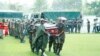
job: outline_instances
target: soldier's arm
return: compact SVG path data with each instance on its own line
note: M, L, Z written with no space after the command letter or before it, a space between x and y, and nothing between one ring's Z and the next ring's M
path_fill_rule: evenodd
M48 33L45 29L45 27L42 28L42 29L45 34L49 34Z
M58 34L60 35L64 33L65 26L62 24L61 29L62 27L62 31Z
M64 33L65 32L63 31L58 34L60 35Z

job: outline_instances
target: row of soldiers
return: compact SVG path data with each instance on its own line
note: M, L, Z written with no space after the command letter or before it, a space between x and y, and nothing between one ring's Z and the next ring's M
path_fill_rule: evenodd
M25 42L24 38L25 36L26 24L27 23L22 20L9 20L8 23L9 31L9 35L15 37L16 39L20 39L21 44L22 43Z
M100 23L98 19L96 19L98 18L94 19L93 28L93 33L99 33L100 31ZM90 20L87 19L87 32L90 33L91 28L91 24Z
M31 48L31 49L33 53L35 49L38 55L40 48L42 51L41 56L43 56L43 54L47 45L48 41L48 37L47 39L48 34L44 33L44 30L46 33L44 26L43 25L43 21L41 21L41 22L37 20L38 21L30 20L26 21L22 20L9 20L8 23L9 31L9 35L15 37L15 38L20 40L21 43L24 43L25 42L24 38L26 37L24 36L29 36L29 41ZM36 24L40 23L41 25L39 27L35 27L35 22ZM39 29L40 29L40 30L39 31ZM45 39L45 37L46 37L46 38Z
M66 27L67 28L65 28L67 32L72 33L80 33L83 22L83 20L81 19L77 19L79 20L76 19L74 20L67 20L66 24L65 22Z

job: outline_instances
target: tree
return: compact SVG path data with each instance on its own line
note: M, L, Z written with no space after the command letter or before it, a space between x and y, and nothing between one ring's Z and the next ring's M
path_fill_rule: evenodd
M54 0L53 3L53 9L56 10L67 10L65 9L70 10L68 9L73 10L81 10L82 6L82 1L80 0Z
M96 1L92 2L90 5L89 3L87 4L88 8L88 10L90 10L89 14L92 14L98 16L99 15L100 17L100 2Z
M33 8L32 8L36 13L36 11L40 12L47 9L48 8L47 5L47 0L36 0L36 1Z

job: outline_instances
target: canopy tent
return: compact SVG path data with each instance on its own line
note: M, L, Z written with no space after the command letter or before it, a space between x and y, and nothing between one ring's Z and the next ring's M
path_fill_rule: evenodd
M18 11L0 11L0 18L22 18L23 17L23 13Z
M81 17L81 13L79 12L43 12L42 15L42 17L49 19L51 19L55 20L59 17L64 17L68 19L69 20L80 19Z

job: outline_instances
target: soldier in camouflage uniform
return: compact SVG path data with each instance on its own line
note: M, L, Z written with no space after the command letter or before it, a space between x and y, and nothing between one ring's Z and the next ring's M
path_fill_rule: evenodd
M75 31L73 32L77 33L77 19L75 19L73 24L74 26Z
M19 25L18 29L19 29L18 35L19 33L20 42L23 43L25 42L24 37L25 37L23 33L23 32L25 28L24 22L20 22Z
M18 24L20 22L16 21L15 24L15 38L18 39L19 39L18 34L19 36L18 31L19 30L18 27L19 27Z
M80 33L83 21L82 19L78 20L77 23L78 33Z
M65 36L64 29L65 25L64 27L64 20L61 19L63 18L59 18L59 21L57 25L59 34L56 36L58 36L55 40L55 54L60 55L60 51L62 50L63 44L65 40Z
M32 47L32 40L34 39L36 30L35 27L35 25L33 21L31 21L29 26L28 27L27 31L28 30L29 37L29 41L32 53L33 52L34 52L35 47L36 46Z
M44 19L42 19L40 20L40 24L36 29L36 35L34 40L33 41L33 47L35 44L36 48L36 52L38 55L40 48L42 50L41 55L41 56L45 56L43 54L45 51L47 45L48 39L48 34L45 30L44 23Z

